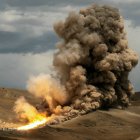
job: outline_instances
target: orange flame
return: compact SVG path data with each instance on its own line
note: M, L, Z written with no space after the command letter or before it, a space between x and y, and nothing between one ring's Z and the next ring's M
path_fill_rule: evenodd
M14 111L17 113L19 118L23 120L23 119L28 120L29 123L27 125L21 126L15 129L20 130L27 130L39 127L40 126L47 123L47 122L50 118L51 117L46 117L47 113L46 115L47 112L39 112L34 106L27 102L25 98L24 97L20 97L16 102L14 107Z
M24 130L22 131L27 130L28 130L36 128L44 124L46 124L49 118L47 118L44 116L40 114L39 114L33 119L35 120L32 120L29 124L22 126L18 127L17 130L22 130L20 131Z

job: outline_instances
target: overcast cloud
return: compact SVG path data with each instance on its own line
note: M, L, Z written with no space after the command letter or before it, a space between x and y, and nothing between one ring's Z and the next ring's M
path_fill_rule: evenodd
M140 33L140 1L138 0L86 0L50 0L0 0L0 80L0 86L17 87L25 87L26 83L27 77L33 73L35 74L43 72L48 72L49 68L52 64L52 57L56 42L58 41L58 37L53 30L53 25L56 21L63 20L67 16L70 11L79 11L80 8L85 7L95 2L102 4L107 4L112 5L119 8L121 13L125 19L126 29L128 33L129 42L129 46L133 48L140 54L140 41L139 37ZM139 86L140 80L139 72L140 68L139 64L136 69L132 71L130 78L134 84L136 90L140 90ZM19 78L13 81L14 74Z
M57 41L57 37L53 30L53 24L57 21L65 18L69 11L74 10L78 11L81 7L85 7L88 5L92 4L94 2L104 4L109 4L119 8L122 14L126 20L130 20L131 22L131 26L136 27L140 25L140 8L139 10L140 5L140 1L136 0L126 0L124 1L118 0L71 0L67 1L63 0L50 0L52 1L46 0L0 0L0 53L30 53L28 52L34 53L38 53L46 51L54 48L54 45Z

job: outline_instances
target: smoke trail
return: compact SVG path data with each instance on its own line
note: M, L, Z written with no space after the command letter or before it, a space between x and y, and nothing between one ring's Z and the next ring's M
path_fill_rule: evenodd
M106 6L93 5L85 9L81 9L79 13L71 12L65 21L60 21L54 25L54 29L58 35L63 40L57 44L57 51L54 55L53 65L56 69L59 80L57 80L47 75L41 75L37 77L33 77L29 80L28 85L28 90L36 96L41 97L45 100L39 105L44 108L48 104L46 111L49 110L54 117L58 122L67 120L72 118L80 114L84 114L102 107L120 106L124 107L128 106L132 95L134 94L134 90L132 85L128 78L129 74L133 67L135 67L138 62L138 57L136 53L128 47L128 43L126 38L126 34L124 30L124 26L123 19L120 15L118 9ZM57 114L59 116L57 119Z

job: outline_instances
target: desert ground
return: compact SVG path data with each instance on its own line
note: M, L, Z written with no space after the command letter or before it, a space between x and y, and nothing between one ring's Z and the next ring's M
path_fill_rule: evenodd
M78 117L66 122L57 125L53 125L49 126L49 125L37 129L25 131L18 131L11 128L13 128L21 125L22 124L16 119L15 114L13 110L14 103L19 96L25 96L30 103L35 104L40 101L35 99L26 91L14 89L0 88L0 140L57 140L111 140L140 140L140 93L136 93L136 94L133 99L132 104L129 108L123 110L119 109L99 110L90 113L82 116L78 116Z

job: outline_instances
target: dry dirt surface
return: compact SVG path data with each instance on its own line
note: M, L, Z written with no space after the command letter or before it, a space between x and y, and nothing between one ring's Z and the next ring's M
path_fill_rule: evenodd
M132 102L132 106L124 110L116 109L104 110L100 110L90 113L86 115L80 116L69 121L62 123L58 125L49 126L45 126L45 127L27 131L19 131L12 129L6 129L7 127L9 128L13 128L19 125L20 125L16 118L14 113L12 110L15 100L20 96L25 96L32 104L36 104L38 101L35 99L29 94L25 91L14 89L12 89L0 88L0 140L140 140L140 93L137 93Z

